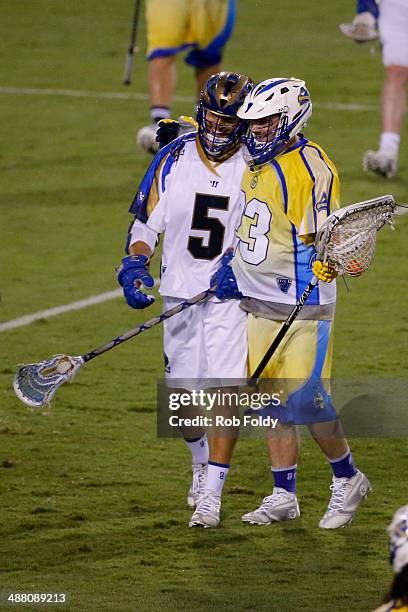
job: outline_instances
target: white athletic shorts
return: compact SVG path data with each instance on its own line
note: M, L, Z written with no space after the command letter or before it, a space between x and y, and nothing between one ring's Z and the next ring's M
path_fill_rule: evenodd
M382 52L384 66L394 65L408 67L408 0L382 0L380 5L379 26L380 39L383 47Z
M164 344L166 377L168 385L184 388L188 390L218 386L231 386L235 379L247 379L247 314L239 306L239 300L232 299L221 301L215 300L192 306L164 322ZM169 309L183 301L177 298L164 297L164 310Z

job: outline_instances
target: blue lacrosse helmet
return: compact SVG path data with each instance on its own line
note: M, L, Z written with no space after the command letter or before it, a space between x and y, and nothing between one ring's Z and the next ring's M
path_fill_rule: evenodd
M201 92L197 110L198 136L203 149L209 157L221 161L232 155L239 146L248 123L237 118L237 112L254 85L251 79L245 75L232 72L221 72L213 75L209 78Z
M247 163L251 166L261 165L273 159L284 150L289 141L301 130L312 113L312 104L310 95L304 81L294 78L279 78L268 79L255 86L247 96L244 103L238 112L238 116L242 119L251 122L245 137L246 152L245 156ZM257 134L252 128L255 123L258 127ZM263 126L259 133L259 125Z

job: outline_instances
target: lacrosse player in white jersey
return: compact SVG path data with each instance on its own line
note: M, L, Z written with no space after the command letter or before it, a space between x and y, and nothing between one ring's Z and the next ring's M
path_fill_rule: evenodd
M408 0L357 0L357 13L352 22L340 25L341 32L346 36L357 42L365 42L375 40L379 35L382 51L382 58L385 69L385 79L383 85L381 99L381 131L378 150L367 150L363 157L363 169L390 178L396 176L400 143L400 137L406 111L406 101L408 78Z
M228 283L229 262L233 254L227 250L236 245L235 231L241 215L240 182L245 166L241 142L246 123L235 116L252 84L249 78L237 73L220 72L209 79L201 93L197 113L198 132L182 135L160 150L153 160L129 210L136 216L129 230L127 249L128 255L123 259L118 278L129 306L136 308L147 308L155 299L142 291L141 286L150 289L154 283L149 271L149 263L160 234L164 233L162 256L160 293L164 298L164 309L168 309L208 288L215 273L222 263L226 266L225 282ZM242 379L246 377L247 342L246 335L246 313L240 309L238 300L220 300L214 296L203 304L192 307L164 322L164 345L166 378L169 386L180 387L179 380L186 381L182 388L188 388L191 383L202 381L201 388L206 385L206 379ZM224 480L228 467L219 455L208 467L209 450L206 434L203 428L198 438L185 440L192 454L193 481L186 500L193 508L202 494L207 473L209 482ZM211 502L218 517L220 503L217 495Z
M334 283L335 271L327 264L315 260L314 237L327 216L339 206L339 182L336 168L320 146L304 137L301 131L312 112L311 98L303 80L272 77L257 85L248 95L237 115L250 123L245 138L248 166L242 181L244 210L238 231L239 241L232 264L239 290L246 296L240 305L248 311L248 374L252 375L314 273L323 282L314 289L304 307L267 365L263 374L265 391L276 380L278 390L282 389L281 405L268 407L268 413L279 420L278 428L268 431L268 447L274 484L272 494L267 496L258 508L242 516L243 522L263 525L299 517L299 507L296 495L296 473L300 446L296 424L308 425L313 436L325 455L332 469L332 495L326 512L319 524L320 528L335 529L350 523L359 505L372 488L366 476L355 467L352 455L331 402L330 385L334 312L336 295ZM216 293L220 297L228 297L228 292L221 289Z

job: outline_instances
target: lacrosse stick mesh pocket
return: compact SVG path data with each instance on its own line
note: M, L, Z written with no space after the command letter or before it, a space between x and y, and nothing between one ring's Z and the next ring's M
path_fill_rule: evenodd
M377 231L385 224L392 224L392 206L387 202L373 206L351 209L342 216L340 211L339 216L326 231L323 238L324 244L323 246L325 257L333 266L339 274L348 274L352 276L358 276L368 269L372 261L375 252Z
M18 397L26 404L34 408L39 408L50 402L57 389L64 383L72 379L76 372L83 362L82 357L72 357L65 355L56 355L51 358L42 362L23 365L19 367L14 379L14 389Z

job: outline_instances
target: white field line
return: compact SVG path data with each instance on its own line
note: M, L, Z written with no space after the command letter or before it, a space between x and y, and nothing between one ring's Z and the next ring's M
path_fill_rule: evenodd
M82 90L59 89L41 88L31 88L9 87L2 86L0 89L0 94L27 95L54 96L76 97L81 98L114 99L125 100L148 101L148 94L144 93L116 92L102 92ZM356 103L317 103L313 106L326 110L349 111L379 111L379 106ZM175 95L174 100L178 102L195 102L195 98L191 96L185 96Z
M0 87L0 93L8 94L27 95L60 96L86 98L111 99L129 100L148 101L148 93L103 92L80 90L58 89L34 88ZM179 96L175 95L173 100L181 102L194 102L195 98L191 96Z
M41 319L45 319L68 312L78 310L124 296L121 288L119 288L114 290L93 296L89 298L82 300L44 310L10 320L0 324L0 332L7 331L19 327L25 326ZM156 288L160 283L158 279L154 278Z
M112 291L107 292L82 300L40 311L11 320L0 324L0 332L7 331L19 327L28 325L40 319L45 319L64 313L71 311L78 310L122 296L122 289L119 288Z

